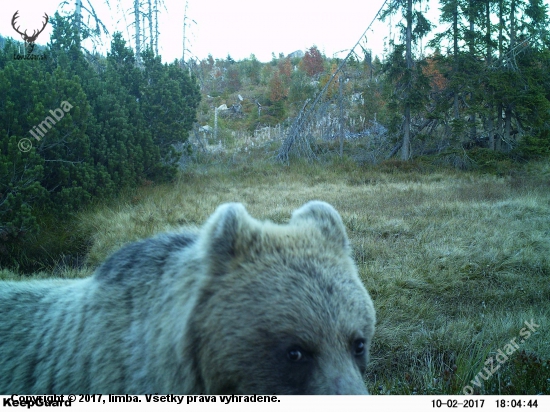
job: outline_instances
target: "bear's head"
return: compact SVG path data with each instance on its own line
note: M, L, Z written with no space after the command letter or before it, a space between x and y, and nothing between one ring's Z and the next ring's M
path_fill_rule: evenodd
M363 377L369 358L369 350L375 327L375 311L370 297L359 277L350 253L349 241L341 217L333 207L323 202L313 200L294 212L289 223L284 225L258 221L249 215L242 204L232 203L220 206L204 226L197 244L206 277L189 327L195 360L193 367L206 393L223 394L368 394Z

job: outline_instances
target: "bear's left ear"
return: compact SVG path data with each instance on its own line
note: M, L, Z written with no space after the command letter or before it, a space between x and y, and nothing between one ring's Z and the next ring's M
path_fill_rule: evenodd
M307 223L316 226L327 239L343 249L349 249L349 242L345 227L339 213L328 203L321 201L310 201L298 209L293 212L290 224L300 224Z
M205 225L200 240L201 243L200 248L205 251L210 273L214 275L219 275L227 273L230 265L237 256L240 249L242 249L242 243L249 230L253 220L241 203L228 203L219 206L214 213L208 220Z

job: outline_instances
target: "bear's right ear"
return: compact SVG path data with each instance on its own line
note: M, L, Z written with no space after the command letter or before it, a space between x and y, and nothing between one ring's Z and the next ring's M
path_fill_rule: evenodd
M321 201L310 201L298 209L293 212L290 222L290 224L310 224L318 228L327 240L344 250L349 250L349 242L345 227L339 213L328 203Z
M244 207L241 203L228 203L219 206L214 213L208 220L205 225L201 237L201 243L200 247L206 254L206 260L211 275L220 275L228 273L229 267L234 260L239 254L239 250L243 250L243 241L249 229L252 219Z

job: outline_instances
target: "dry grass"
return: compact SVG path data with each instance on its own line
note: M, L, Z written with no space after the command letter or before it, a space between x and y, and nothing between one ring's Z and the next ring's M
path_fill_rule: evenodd
M471 385L477 393L550 393L550 186L547 179L526 172L519 177L497 177L445 171L426 173L391 169L384 171L357 167L349 161L326 164L295 163L289 167L270 164L228 167L194 167L185 172L176 184L143 188L110 207L97 207L82 214L79 224L83 232L92 233L88 255L88 265L93 268L124 243L181 225L201 225L221 202L242 201L253 216L285 223L293 210L312 199L324 200L335 206L347 227L360 273L377 307L378 322L368 380L370 393L462 393L465 385ZM525 322L533 320L540 326L500 368L477 387L470 382L485 366L486 360L514 338L520 341L519 333Z

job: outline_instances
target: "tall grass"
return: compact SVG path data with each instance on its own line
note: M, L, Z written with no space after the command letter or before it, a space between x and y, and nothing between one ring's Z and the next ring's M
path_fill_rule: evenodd
M421 167L404 166L396 161L377 168L360 167L345 159L327 163L294 162L289 166L260 162L228 168L222 165L192 167L183 172L175 184L144 187L108 206L98 205L80 214L75 225L78 230L89 235L85 275L124 243L183 225L200 225L223 202L242 202L253 216L282 223L288 221L291 212L309 200L318 199L331 203L341 213L353 246L353 254L363 280L374 300L378 321L367 382L371 393L463 393L464 387L470 384L476 393L550 393L550 184L543 171L547 166L530 166L524 171L503 177L445 170L426 171ZM471 382L486 365L486 361L513 338L518 336L524 322L532 320L539 326L493 375L476 385Z

